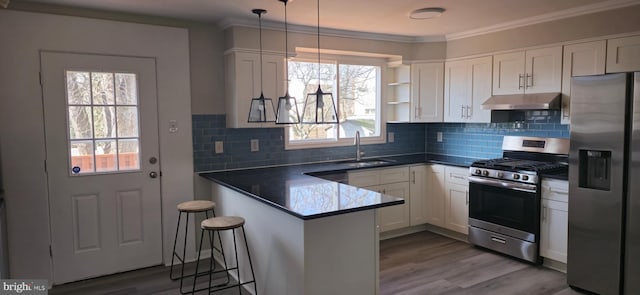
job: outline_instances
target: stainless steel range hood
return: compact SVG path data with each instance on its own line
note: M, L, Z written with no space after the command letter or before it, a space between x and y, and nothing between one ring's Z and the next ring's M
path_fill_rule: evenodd
M535 93L533 94L498 95L492 96L483 103L482 104L482 109L499 110L541 110L560 109L561 103L561 93Z

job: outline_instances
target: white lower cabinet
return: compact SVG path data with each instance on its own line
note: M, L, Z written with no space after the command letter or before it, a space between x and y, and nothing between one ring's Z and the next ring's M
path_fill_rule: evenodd
M402 228L410 226L411 221L410 217L411 207L409 175L410 170L409 166L404 166L400 167L369 169L364 170L350 171L348 173L349 184L385 194L405 199L405 204L385 207L376 209L377 221L381 232Z
M427 174L427 223L467 235L468 233L468 169L464 168L441 165L430 165Z
M468 208L469 200L468 169L457 167L447 167L445 169L445 228L464 234L468 234Z
M444 170L445 166L441 165L429 165L427 172L427 181L426 204L426 219L427 223L441 227L444 227L445 223L445 174Z
M541 230L540 243L540 255L563 263L567 262L568 221L568 182L563 180L543 179L542 184Z
M410 205L410 225L413 226L427 223L428 213L427 195L428 191L428 187L427 170L428 166L423 164L423 165L410 166L410 177L409 190L411 207Z

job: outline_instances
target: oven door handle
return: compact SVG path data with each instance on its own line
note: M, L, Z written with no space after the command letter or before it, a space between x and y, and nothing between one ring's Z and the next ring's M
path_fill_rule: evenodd
M537 193L537 188L535 185L518 183L503 181L482 178L475 176L469 176L468 178L469 182L504 188L533 193Z

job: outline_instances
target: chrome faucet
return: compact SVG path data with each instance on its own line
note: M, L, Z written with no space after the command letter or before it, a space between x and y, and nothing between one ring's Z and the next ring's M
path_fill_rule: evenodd
M354 143L356 147L356 161L361 161L361 159L364 154L365 153L361 151L360 146L360 132L358 131L356 131L355 137L355 141Z

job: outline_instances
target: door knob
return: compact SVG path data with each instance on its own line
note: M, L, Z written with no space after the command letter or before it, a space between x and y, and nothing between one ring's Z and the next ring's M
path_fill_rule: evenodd
M158 175L157 172L153 171L149 173L149 177L152 178L157 178Z

